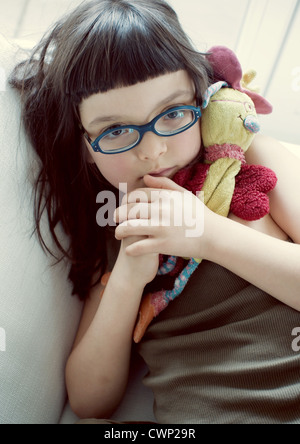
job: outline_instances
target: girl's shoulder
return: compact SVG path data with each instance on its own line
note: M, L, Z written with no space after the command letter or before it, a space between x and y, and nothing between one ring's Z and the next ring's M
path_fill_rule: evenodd
M295 162L295 158L300 163L300 147L299 150L299 158L292 153L284 144L273 138L265 135L257 134L253 140L246 154L246 161L250 164L258 164L266 166L271 168L270 163L274 164L275 166L283 163L285 164L293 159Z
M299 198L300 182L300 157L298 157L291 152L282 144L273 138L261 135L257 135L254 139L249 149L246 154L246 159L247 163L257 165L263 165L273 170L277 176L278 180L277 186L270 194L270 200L271 216L280 227L283 230L297 243L300 243L300 226L298 221L300 220L300 202Z

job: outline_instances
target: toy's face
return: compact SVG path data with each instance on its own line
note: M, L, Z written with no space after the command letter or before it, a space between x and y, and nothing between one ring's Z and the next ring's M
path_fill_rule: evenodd
M236 90L229 88L223 88L212 97L207 108L203 110L203 114L201 122L202 130L202 135L204 146L207 147L214 145L233 144L241 147L245 151L249 148L254 136L260 129L254 104L249 96Z

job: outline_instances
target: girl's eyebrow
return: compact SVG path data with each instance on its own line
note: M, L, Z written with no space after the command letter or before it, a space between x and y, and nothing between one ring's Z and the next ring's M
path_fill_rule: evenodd
M180 90L176 92L167 97L157 104L157 108L161 108L160 107L169 103L176 99L185 97L186 98L190 98L191 100L194 98L195 94L195 92L191 90Z
M88 126L94 126L100 123L107 122L115 121L120 120L121 116L106 116L102 117L98 117L93 120L93 121L88 124Z
M186 98L190 98L191 100L194 98L195 92L190 90L181 90L174 93L167 97L157 104L157 108L161 108L160 107L169 103L176 99L186 96ZM90 126L88 127L98 125L99 123L114 122L118 121L123 120L122 116L112 115L111 116L107 116L97 117L91 122L87 125Z

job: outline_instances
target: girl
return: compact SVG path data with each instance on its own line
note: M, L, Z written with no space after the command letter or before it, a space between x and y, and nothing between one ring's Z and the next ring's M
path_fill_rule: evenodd
M17 68L12 83L22 90L25 127L41 160L41 169L36 185L36 225L41 240L40 220L44 209L48 213L50 232L63 255L69 258L74 292L86 301L81 323L66 369L67 388L72 408L81 417L109 417L120 401L127 383L132 345L132 336L142 296L148 283L159 288L160 280L156 277L159 254L205 258L185 290L152 324L138 349L150 368L145 383L154 390L156 418L160 423L283 423L300 423L300 382L299 373L300 355L292 351L292 330L299 325L300 251L300 206L297 192L300 188L299 162L275 141L258 135L247 153L247 163L267 165L278 175L278 185L271 195L271 215L254 223L221 217L211 212L195 197L189 199L190 211L204 211L205 229L202 237L190 238L185 237L187 226L162 226L163 200L159 213L151 210L156 203L152 191L175 192L173 212L181 211L184 190L171 180L180 169L201 160L201 137L199 121L199 106L212 78L212 71L204 55L194 50L179 24L176 14L164 0L95 0L84 3L74 12L57 24L49 36L43 40L28 62ZM96 225L96 196L100 191L109 190L117 194L126 184L127 194L114 214L119 226L102 228ZM64 249L54 231L60 222L70 240L69 249ZM107 269L112 272L100 303L101 276ZM142 126L150 123L154 124L148 128L126 129L127 125ZM142 190L144 198L137 204L136 195Z

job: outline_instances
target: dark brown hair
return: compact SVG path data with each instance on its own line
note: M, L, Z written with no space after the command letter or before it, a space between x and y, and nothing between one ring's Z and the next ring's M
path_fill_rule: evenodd
M78 107L82 100L96 93L108 91L117 87L128 86L183 69L187 71L194 82L198 101L201 105L203 94L210 82L211 69L204 55L195 50L181 27L175 12L164 0L95 0L84 2L76 10L58 22L35 49L29 60L17 66L11 78L11 84L22 92L23 120L32 144L41 161L41 169L35 185L35 216L37 233L42 244L51 254L41 231L41 219L43 212L47 211L50 232L63 257L67 257L71 262L70 279L73 283L74 293L84 298L89 294L95 274L99 275L105 270L107 262L105 243L105 230L96 225L96 195L104 189L115 190L101 175L96 167L88 163L78 120ZM62 226L70 241L70 247L65 249L55 233L58 223Z

